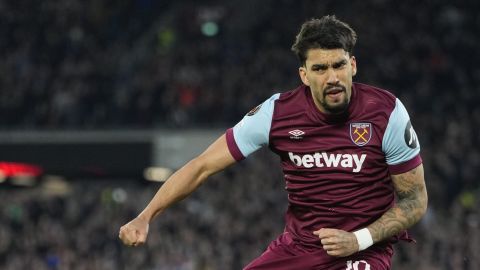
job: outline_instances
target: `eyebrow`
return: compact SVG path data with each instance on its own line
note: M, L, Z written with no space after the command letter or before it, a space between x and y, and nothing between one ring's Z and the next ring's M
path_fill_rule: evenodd
M312 70L316 69L321 70L326 70L331 65L327 64L313 64L311 67ZM331 66L334 68L338 68L346 64L347 64L347 60L343 59L342 59L338 61L333 63Z

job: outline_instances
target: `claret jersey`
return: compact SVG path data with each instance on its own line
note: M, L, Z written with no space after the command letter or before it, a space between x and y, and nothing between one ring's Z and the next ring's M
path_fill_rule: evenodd
M320 240L312 232L321 228L333 228L351 231L363 228L375 221L394 204L394 192L391 175L407 172L421 164L420 146L406 110L401 101L387 91L364 84L354 83L352 87L352 96L347 111L341 115L328 115L319 111L315 105L309 87L303 85L292 91L274 95L251 111L236 125L226 132L227 143L232 156L237 160L243 159L263 146L267 146L281 158L281 165L284 175L289 203L286 215L286 230L305 250L321 248Z

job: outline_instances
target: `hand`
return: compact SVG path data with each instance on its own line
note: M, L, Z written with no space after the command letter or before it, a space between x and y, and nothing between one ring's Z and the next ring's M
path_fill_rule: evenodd
M145 244L148 233L149 225L148 221L144 219L139 216L131 221L120 228L119 233L119 237L123 243L128 246L139 246Z
M320 239L324 249L328 255L338 257L345 257L350 255L358 251L359 249L358 243L355 235L354 234L343 230L324 228L313 232L314 235L317 235Z

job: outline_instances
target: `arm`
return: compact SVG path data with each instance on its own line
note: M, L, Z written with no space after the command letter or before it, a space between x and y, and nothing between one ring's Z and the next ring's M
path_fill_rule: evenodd
M120 228L119 237L125 245L129 245L136 246L145 243L148 232L148 224L157 216L172 204L181 200L186 197L199 187L209 176L224 169L235 162L228 148L225 135L222 135L203 153L189 162L170 177L162 186L143 211L134 219Z
M428 199L424 178L423 164L405 173L397 175L392 175L392 180L398 197L398 201L396 205L388 211L379 219L367 227L371 234L374 243L387 239L395 235L417 223L426 212Z
M367 228L371 235L374 244L389 238L412 226L419 221L426 211L428 198L425 185L424 178L423 166L422 164L407 172L391 176L398 199L396 205L383 214L380 218L368 226ZM341 257L348 256L360 250L359 245L356 237L354 233L336 229L324 228L314 232L321 240L323 247L329 255Z
M276 94L246 115L236 126L229 130L215 142L202 154L188 163L169 178L160 189L144 210L134 219L120 228L119 237L124 244L136 246L145 243L148 232L148 224L156 217L172 204L186 197L198 187L211 175L223 169L257 150L262 146L268 144L269 135L275 100L279 98L279 94ZM226 139L235 150L231 152Z

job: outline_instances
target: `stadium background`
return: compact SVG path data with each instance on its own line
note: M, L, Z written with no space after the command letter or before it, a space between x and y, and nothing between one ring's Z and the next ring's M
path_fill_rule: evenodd
M479 65L480 1L393 1L379 0L357 1L299 1L279 0L187 1L1 0L0 8L0 269L237 269L258 255L282 229L286 198L276 158L264 150L245 161L213 177L191 197L175 206L152 224L147 246L133 249L121 246L117 238L119 227L142 209L160 185L145 178L160 179L203 148L252 108L276 92L288 90L298 85L297 61L289 49L301 23L311 17L333 14L350 23L360 36L355 52L359 68L356 80L389 89L401 99L408 109L421 142L430 201L427 215L411 231L417 241L416 245L402 243L396 246L393 269L480 269L479 201L480 143L480 70ZM144 173L144 169L151 166L158 168Z

